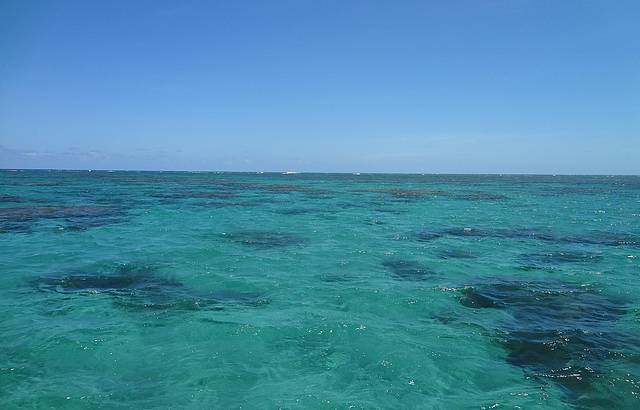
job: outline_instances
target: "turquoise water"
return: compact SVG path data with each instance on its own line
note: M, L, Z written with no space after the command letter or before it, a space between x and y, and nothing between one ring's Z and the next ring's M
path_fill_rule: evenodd
M640 408L640 177L375 175L21 171L0 171L0 401L2 408L137 409L147 408L222 409L518 408L522 409Z

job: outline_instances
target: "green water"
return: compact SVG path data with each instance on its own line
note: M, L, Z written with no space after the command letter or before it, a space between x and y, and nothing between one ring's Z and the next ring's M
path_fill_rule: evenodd
M0 171L0 402L2 408L129 409L157 408L208 409L534 408L539 409L604 408L640 408L640 177L261 174L37 171Z

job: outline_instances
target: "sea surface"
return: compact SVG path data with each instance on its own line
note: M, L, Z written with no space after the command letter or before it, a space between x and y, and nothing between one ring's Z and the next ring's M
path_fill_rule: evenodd
M0 408L5 409L624 409L640 409L640 176L392 175L46 171L0 171Z

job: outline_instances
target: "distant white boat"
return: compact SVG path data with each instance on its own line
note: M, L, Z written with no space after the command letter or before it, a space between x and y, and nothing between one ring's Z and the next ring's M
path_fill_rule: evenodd
M284 175L292 174L296 174L299 172L291 171L287 171L282 173Z

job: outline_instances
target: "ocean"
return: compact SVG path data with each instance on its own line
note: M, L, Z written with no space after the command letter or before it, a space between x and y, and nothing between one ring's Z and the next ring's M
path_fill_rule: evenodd
M640 176L572 176L224 173L0 170L0 402L3 409L550 409L637 409L640 403Z

